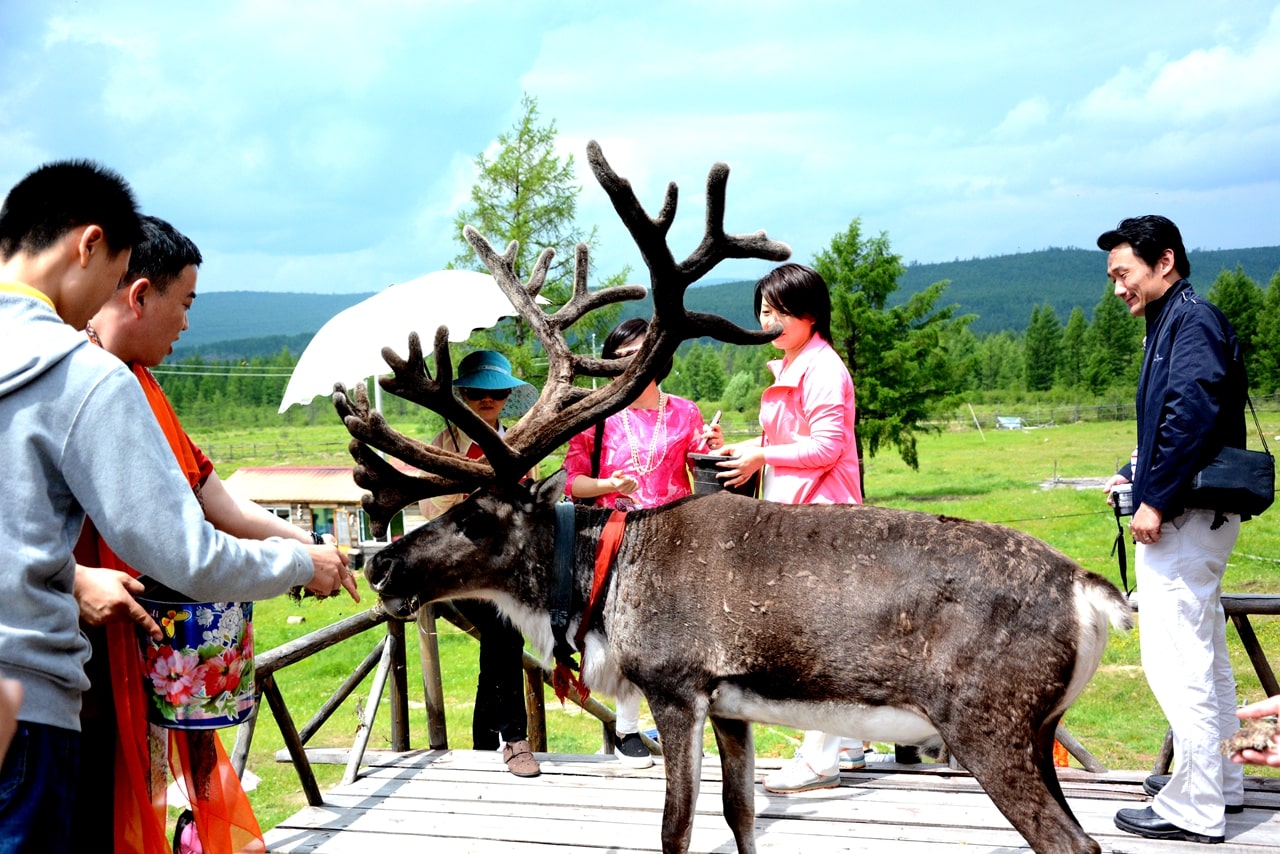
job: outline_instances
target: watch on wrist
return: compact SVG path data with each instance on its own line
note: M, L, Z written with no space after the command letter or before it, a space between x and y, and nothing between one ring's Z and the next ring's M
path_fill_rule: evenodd
M323 535L313 530L309 532L312 540L313 544L318 545L323 545L324 543Z

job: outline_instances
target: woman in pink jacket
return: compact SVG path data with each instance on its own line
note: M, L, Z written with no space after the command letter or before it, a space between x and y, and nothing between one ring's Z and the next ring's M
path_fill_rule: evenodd
M855 435L855 404L853 383L845 363L830 344L831 301L827 285L817 272L800 264L784 264L757 282L754 298L755 312L764 329L780 325L783 332L771 343L783 353L783 359L768 362L776 381L763 392L760 411L761 438L727 446L723 452L737 457L720 465L731 474L723 478L728 486L741 484L763 467L762 499L786 503L862 503L862 491ZM770 792L785 793L839 786L841 736L811 731L793 759L765 778L764 786ZM853 768L863 764L861 744L854 741L850 759Z

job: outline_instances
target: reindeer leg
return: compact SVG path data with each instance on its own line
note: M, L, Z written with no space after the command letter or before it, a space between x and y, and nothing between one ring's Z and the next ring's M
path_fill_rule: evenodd
M708 701L699 696L691 703L686 699L666 698L648 695L650 709L661 734L666 783L662 833L662 854L686 854L690 843L696 800L700 785L700 774L702 759L702 727L707 715Z
M1045 722L1041 727L1037 741L1038 752L1036 758L1036 762L1040 770L1041 776L1050 792L1070 818L1078 823L1065 797L1058 778L1057 769L1053 760L1053 752L1056 730L1061 719L1061 714Z
M722 771L722 798L725 817L734 835L740 854L754 854L754 756L753 733L750 722L713 717L711 719L721 757Z
M939 732L962 766L972 773L998 808L1038 854L1100 854L1101 848L1082 828L1060 799L1062 795L1052 765L1052 741L1044 748L1041 727L1011 721L1007 724L983 729L976 739L974 730L963 734L957 726L939 726ZM1054 785L1049 785L1047 776L1054 773Z

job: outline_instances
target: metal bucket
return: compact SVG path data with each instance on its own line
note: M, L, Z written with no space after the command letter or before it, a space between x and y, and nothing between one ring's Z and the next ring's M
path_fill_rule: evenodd
M693 476L693 489L695 495L705 495L727 490L734 493L751 497L757 497L759 471L755 472L746 483L735 487L726 487L723 482L716 477L717 473L724 472L717 464L731 458L722 455L689 453L687 457Z
M162 628L163 638L157 642L139 629L143 663L143 683L148 703L148 720L157 725L173 729L204 730L240 725L251 713L254 705L254 658L252 620L253 602L193 602L166 588L151 590L135 599Z

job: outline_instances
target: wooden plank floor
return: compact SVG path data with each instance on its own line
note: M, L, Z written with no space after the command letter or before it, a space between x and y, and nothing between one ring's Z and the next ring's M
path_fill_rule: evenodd
M507 773L496 752L455 751L369 752L360 780L325 793L325 806L304 809L265 834L271 852L323 852L327 854L392 854L396 852L557 852L563 854L659 851L664 784L660 759L652 770L628 770L609 757L556 754L538 755L544 772L540 778L519 779ZM924 852L928 854L1015 852L1030 850L969 775L935 764L912 766L889 763L842 774L841 788L786 796L770 795L757 785L755 822L758 851L815 854L834 852ZM1168 854L1205 850L1192 843L1145 840L1116 830L1112 820L1117 809L1146 803L1140 786L1146 772L1111 772L1101 775L1065 768L1059 776L1075 815L1107 853ZM1216 853L1280 851L1280 779L1248 777L1245 812L1228 816L1227 841ZM736 852L720 804L720 768L716 757L705 758L691 850L697 852ZM756 779L779 760L759 760Z

